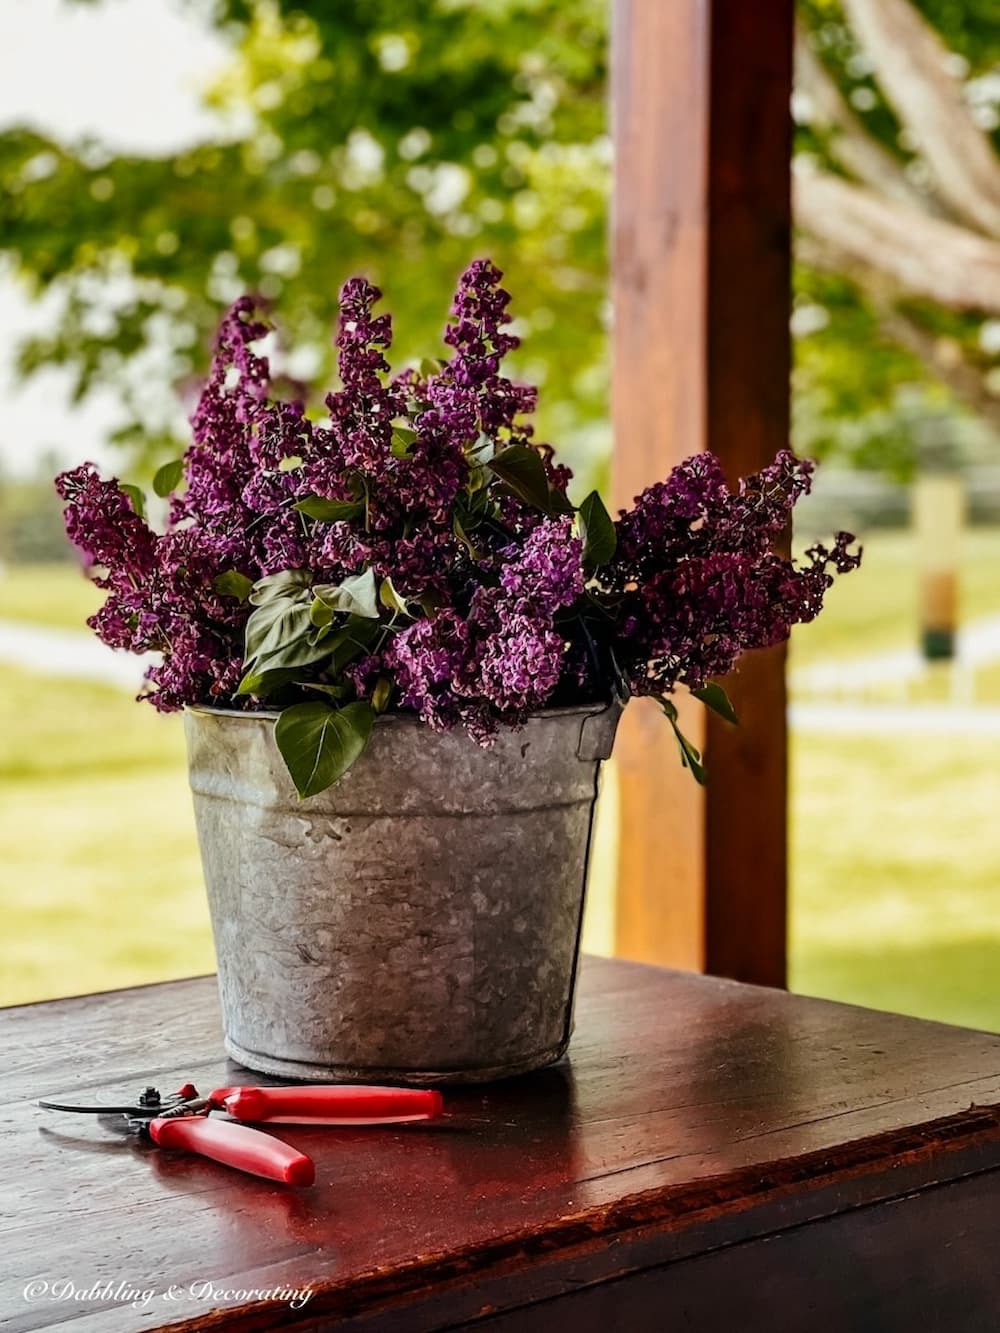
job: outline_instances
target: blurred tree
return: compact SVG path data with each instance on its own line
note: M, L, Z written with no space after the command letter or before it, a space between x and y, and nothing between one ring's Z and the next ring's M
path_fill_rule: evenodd
M140 476L176 452L185 428L174 388L188 388L205 363L207 342L222 306L244 288L265 293L296 350L281 361L287 375L324 384L331 370L329 335L339 283L356 270L380 282L397 317L397 358L434 353L455 275L476 254L490 253L507 273L525 343L516 370L543 385L540 430L585 467L608 449L605 233L610 172L605 103L609 0L212 0L190 0L231 37L234 59L210 97L233 129L226 139L163 158L114 156L95 143L57 144L23 127L0 134L0 244L35 291L57 290L63 309L55 331L21 347L22 370L59 362L72 370L78 394L110 381L121 394L125 415L119 436ZM912 465L909 422L924 401L1000 422L1000 172L992 144L1000 98L998 0L800 0L797 211L801 232L793 325L797 338L796 444L902 474Z
M67 559L68 552L62 516L62 507L51 483L51 477L57 469L55 459L41 459L38 475L28 478L7 476L0 467L0 576L5 564L62 562Z
M884 467L906 476L914 466L912 419L920 404L937 411L948 402L982 420L994 433L1000 426L1000 164L991 135L997 130L1000 99L1000 7L991 0L800 0L795 113L799 124L795 201L799 238L796 306L798 369L797 426L801 447L816 453L837 449L859 464Z
M3 246L36 292L53 286L62 294L62 316L52 335L30 340L21 348L21 370L57 363L71 368L78 395L111 380L122 394L127 416L119 435L142 472L175 453L184 428L173 390L205 367L207 342L223 306L245 289L269 296L296 352L280 362L289 376L330 383L330 334L340 282L358 270L380 283L396 319L397 360L436 354L458 272L477 254L490 254L506 273L525 343L516 369L543 386L542 426L580 461L607 453L606 280L605 222L610 168L605 105L606 0L373 0L308 0L280 5L269 0L215 0L212 17L233 38L233 64L209 96L236 129L226 142L201 145L165 159L112 156L96 144L55 144L27 128L0 135Z

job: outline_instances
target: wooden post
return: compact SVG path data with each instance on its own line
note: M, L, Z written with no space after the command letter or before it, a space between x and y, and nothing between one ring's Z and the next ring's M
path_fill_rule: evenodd
M954 434L954 422L947 413L922 415L914 428L917 457L917 473L912 489L912 520L919 584L918 595L920 646L925 661L951 661L955 658L958 629L959 583L962 532L965 515L965 489Z
M614 0L613 107L616 172L613 224L615 493L621 506L682 458L707 447L718 453L731 480L756 469L788 443L790 351L789 331L791 95L794 0ZM787 783L784 654L779 650L750 657L733 680L731 693L744 721L737 732L689 707L684 729L703 739L711 780L705 793L679 768L669 731L653 706L632 705L618 743L620 815L616 945L622 956L695 968L776 986L785 982Z

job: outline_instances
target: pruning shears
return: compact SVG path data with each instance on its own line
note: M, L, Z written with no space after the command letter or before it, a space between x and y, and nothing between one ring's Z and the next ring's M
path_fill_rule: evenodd
M442 1096L437 1090L345 1085L305 1085L282 1087L236 1086L217 1088L204 1097L189 1082L164 1098L154 1086L147 1086L134 1104L77 1105L45 1100L38 1102L43 1109L121 1119L119 1127L143 1137L164 1148L193 1153L267 1179L298 1186L311 1185L315 1177L314 1160L286 1143L250 1126L256 1124L351 1125L393 1124L436 1119L443 1110Z

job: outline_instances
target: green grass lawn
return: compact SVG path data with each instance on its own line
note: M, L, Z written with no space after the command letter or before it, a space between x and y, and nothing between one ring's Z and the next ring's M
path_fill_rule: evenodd
M186 779L180 718L163 718L122 691L87 683L36 679L22 672L0 667L0 917L3 927L0 1005L209 971L214 966Z
M23 566L0 566L0 618L63 628L84 627L86 619L100 607L104 595L82 573L76 566L67 563Z
M866 739L811 735L792 738L792 765L790 982L794 990L1000 1031L1000 789L996 739L884 736Z
M35 678L0 666L0 918L4 925L0 1005L211 970L211 944L185 772L180 721L133 702L127 693L94 684ZM795 990L1000 1030L1000 820L1000 772L994 740L929 736L850 738L808 735L793 740L791 967ZM869 544L869 567L834 591L829 619L801 630L796 655L850 655L900 645L912 631L912 580L903 538L880 536ZM0 616L72 627L96 605L93 592L72 570L42 569L0 577ZM1000 610L1000 535L973 534L966 563L967 605L980 615ZM610 942L612 835L601 835L587 941L600 949Z
M862 567L837 581L828 596L820 619L793 632L791 648L792 666L804 666L822 659L849 658L916 645L918 581L913 537L905 532L879 532L865 539ZM1000 613L1000 530L972 529L964 535L960 581L960 614L965 621Z

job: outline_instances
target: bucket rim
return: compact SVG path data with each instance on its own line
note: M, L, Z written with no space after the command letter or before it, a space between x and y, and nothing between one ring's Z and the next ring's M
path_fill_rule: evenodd
M567 705L556 708L537 710L528 714L527 722L550 718L588 716L597 715L612 710L623 711L627 700L612 698L607 700L595 700L586 704ZM283 710L271 709L240 710L205 704L186 704L183 709L185 713L206 715L244 721L272 721L280 717ZM416 712L387 712L376 715L376 725L411 726L426 726Z

